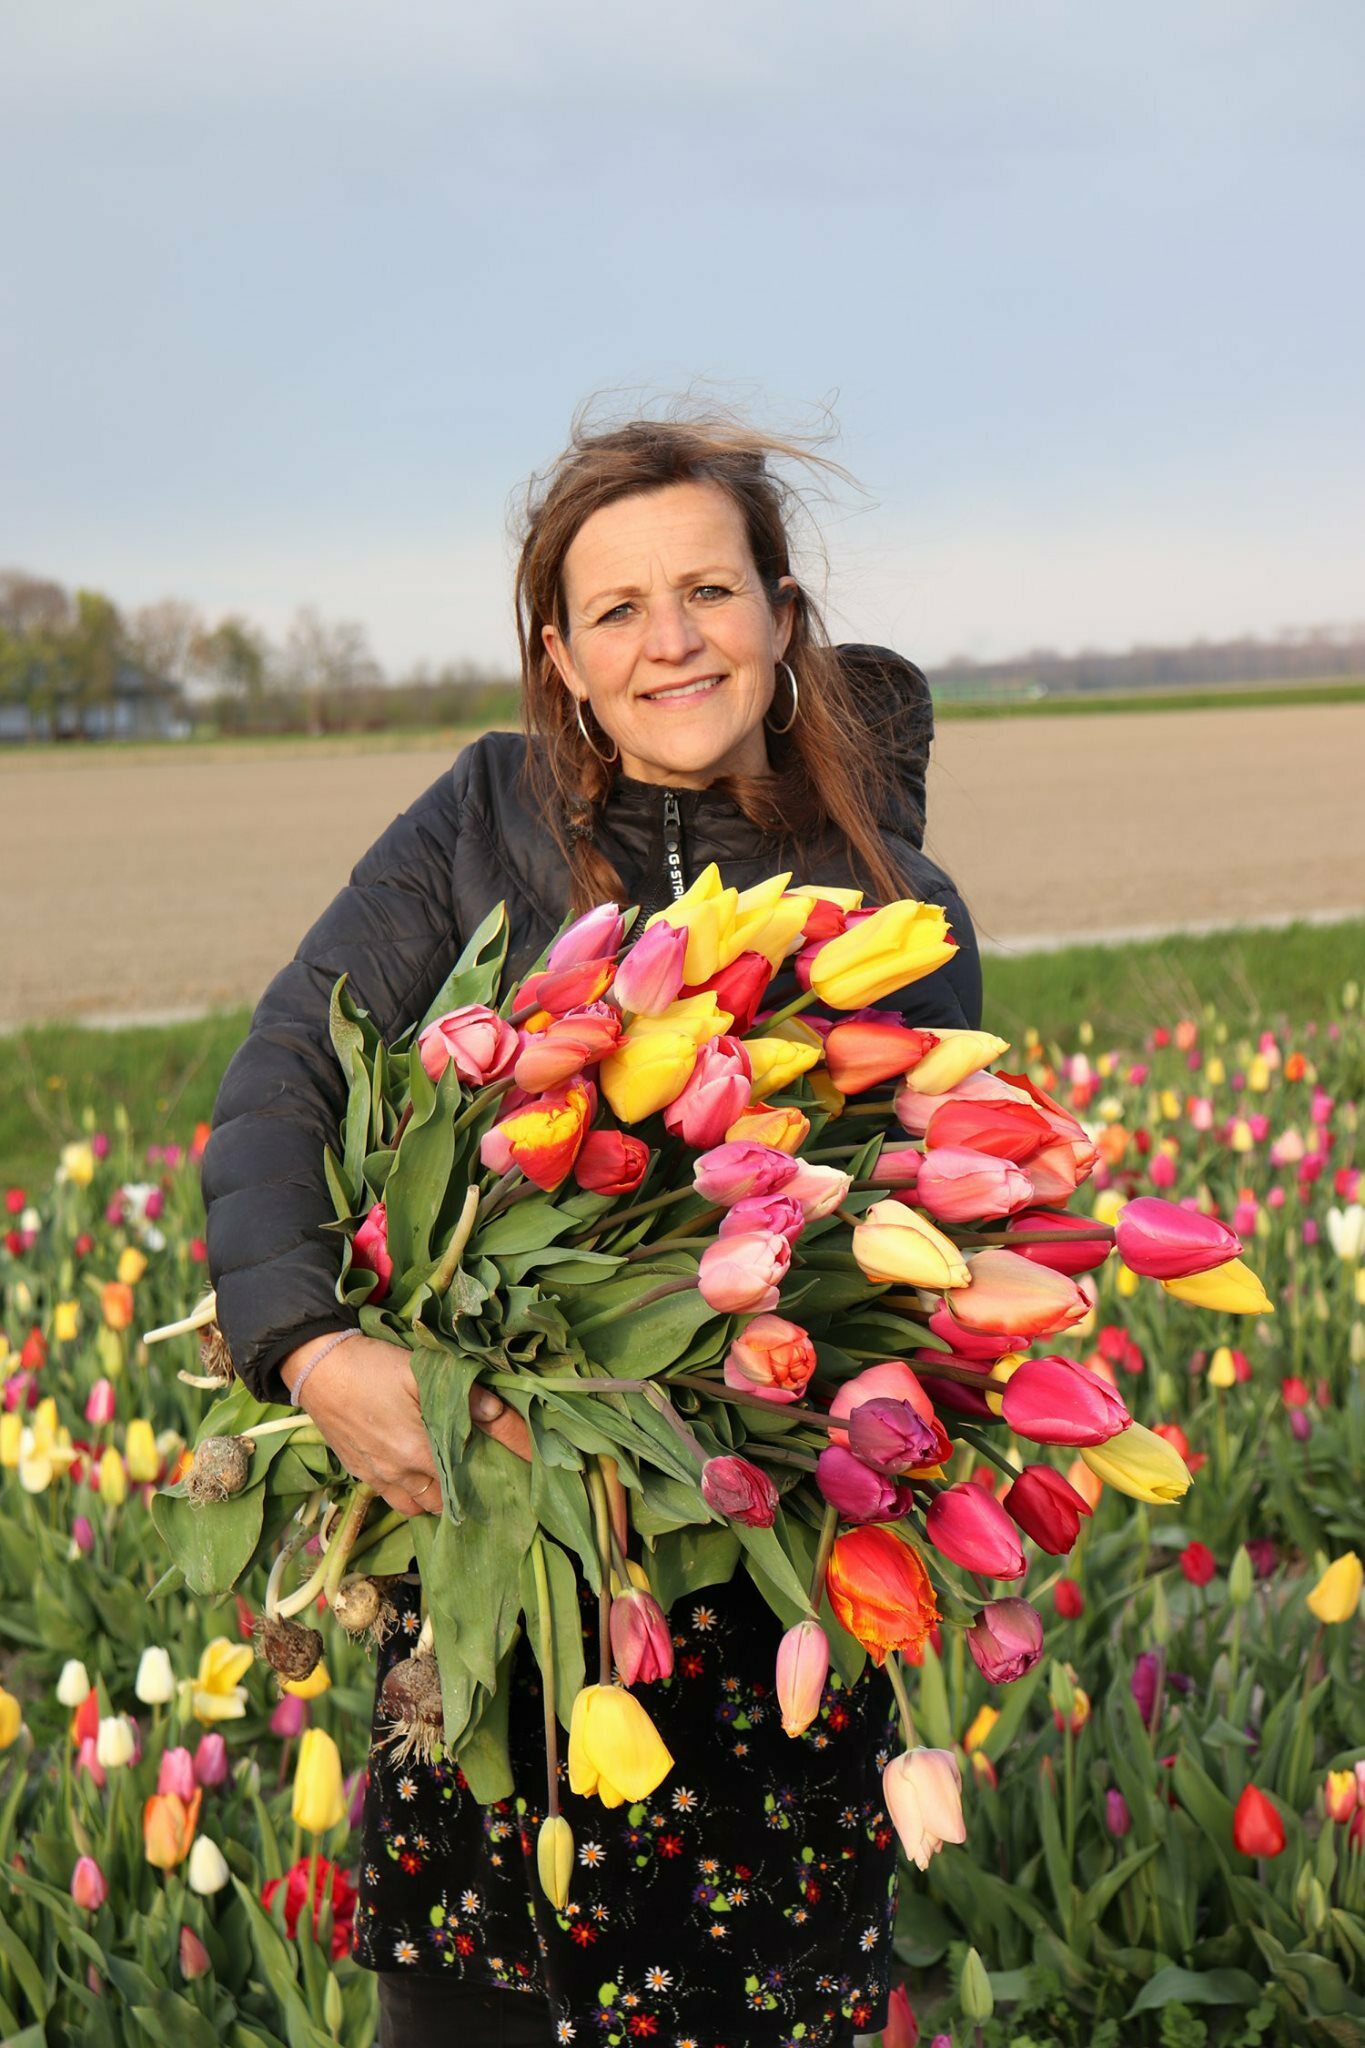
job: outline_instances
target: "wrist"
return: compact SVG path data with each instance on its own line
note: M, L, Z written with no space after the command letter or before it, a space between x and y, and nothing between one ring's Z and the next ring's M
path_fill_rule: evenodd
M291 1405L297 1407L301 1405L304 1386L315 1368L352 1338L362 1333L352 1327L316 1336L298 1347L280 1364L279 1372Z

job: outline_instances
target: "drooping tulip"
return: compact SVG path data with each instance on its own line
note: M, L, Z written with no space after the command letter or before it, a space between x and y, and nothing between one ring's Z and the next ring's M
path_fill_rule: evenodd
M860 1642L878 1666L890 1651L898 1651L914 1662L921 1662L924 1643L940 1618L931 1582L919 1553L887 1530L872 1524L843 1532L834 1542L826 1575L826 1586L831 1606L842 1626Z
M1191 1306L1235 1314L1274 1314L1274 1308L1257 1274L1238 1257L1186 1278L1162 1280L1161 1284L1167 1293Z
M1059 1333L1084 1320L1090 1311L1089 1301L1070 1277L1026 1260L1007 1250L989 1247L972 1255L968 1262L968 1283L951 1285L947 1298L952 1319L970 1331L1015 1332L1031 1340Z
M1085 1366L1061 1356L1025 1360L1011 1376L1001 1400L1001 1413L1012 1431L1032 1442L1081 1446L1103 1444L1133 1426L1129 1411L1109 1382Z
M829 1644L825 1631L812 1616L806 1616L786 1631L779 1646L776 1667L776 1690L785 1734L794 1738L804 1733L818 1714L829 1667Z
M571 1790L580 1797L595 1793L608 1808L647 1798L671 1769L674 1761L644 1707L631 1693L618 1685L584 1685L574 1698L570 1722L568 1768Z
M1170 1502L1183 1498L1191 1483L1191 1470L1174 1445L1141 1424L1134 1422L1106 1442L1080 1445L1080 1455L1091 1471L1104 1483L1127 1496L1152 1503Z
M1008 1042L988 1032L949 1028L940 1030L937 1042L905 1077L907 1086L912 1090L928 1095L942 1095L988 1066L1008 1049Z
M1025 1466L1005 1494L1002 1505L1018 1526L1049 1554L1064 1555L1072 1549L1079 1533L1081 1516L1092 1514L1091 1505L1054 1467L1042 1465Z
M570 1823L561 1815L548 1815L543 1819L536 1838L537 1873L542 1889L557 1911L564 1911L568 1907L574 1863L574 1840Z
M770 1527L775 1518L779 1497L773 1483L759 1467L737 1455L726 1454L710 1458L702 1468L700 1490L708 1506L728 1519L753 1527Z
M960 1769L952 1750L917 1747L892 1758L883 1771L883 1794L906 1857L923 1871L945 1843L964 1843L967 1833L962 1809Z
M978 1612L967 1634L968 1647L975 1663L988 1682L994 1684L1013 1682L1033 1668L1041 1658L1044 1642L1042 1622L1036 1611L1027 1601L1013 1597L991 1601Z
M1242 1248L1240 1238L1215 1218L1154 1197L1139 1197L1125 1204L1116 1224L1116 1241L1119 1255L1132 1271L1157 1280L1186 1279L1238 1258Z
M925 1516L925 1534L938 1552L969 1571L997 1579L1011 1579L1024 1575L1026 1564L1015 1526L992 1492L973 1482L960 1482L934 1495Z

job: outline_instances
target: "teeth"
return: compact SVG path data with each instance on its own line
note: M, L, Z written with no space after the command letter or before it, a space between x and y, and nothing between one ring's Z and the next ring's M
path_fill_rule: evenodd
M651 693L651 699L663 698L678 699L698 694L715 686L721 679L717 677L709 677L689 685Z

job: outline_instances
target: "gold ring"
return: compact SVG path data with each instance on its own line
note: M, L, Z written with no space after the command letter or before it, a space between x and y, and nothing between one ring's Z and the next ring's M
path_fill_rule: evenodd
M427 1491L434 1482L434 1475L429 1477L423 1488L414 1490L414 1497L419 1498Z

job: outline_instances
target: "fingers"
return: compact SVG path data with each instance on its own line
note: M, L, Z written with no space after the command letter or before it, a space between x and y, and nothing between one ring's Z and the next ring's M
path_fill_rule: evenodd
M477 1424L485 1433L526 1461L531 1462L534 1456L532 1440L525 1420L514 1410L499 1402L499 1412L493 1420Z

